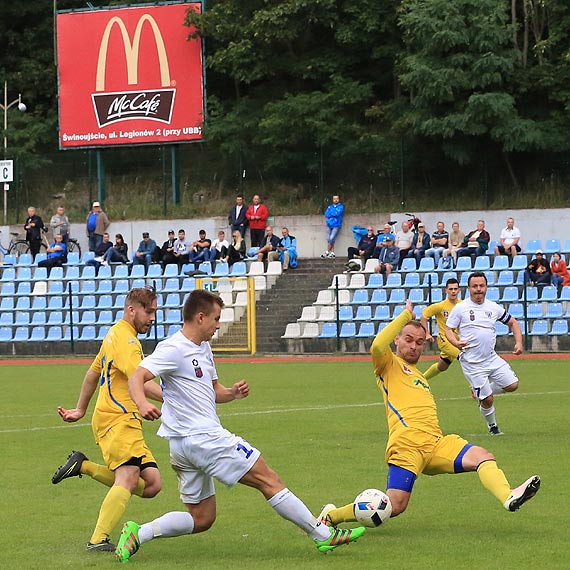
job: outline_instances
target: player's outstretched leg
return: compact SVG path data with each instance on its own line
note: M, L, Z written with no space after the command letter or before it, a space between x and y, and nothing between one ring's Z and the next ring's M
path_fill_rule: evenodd
M140 542L138 536L140 525L132 521L127 521L123 526L120 537L115 550L115 557L121 562L128 562L131 556L132 556L137 552L140 547Z
M535 475L527 480L519 486L512 490L510 495L504 504L505 509L513 512L519 509L522 505L533 497L539 490L541 482L540 477Z
M326 540L323 541L315 540L315 543L319 552L326 553L338 547L355 541L363 535L366 530L364 527L359 527L352 529L340 529L332 527L330 529L330 537Z
M57 484L67 478L78 476L82 478L81 469L82 462L88 459L81 451L72 451L64 464L57 469L52 478L52 483Z

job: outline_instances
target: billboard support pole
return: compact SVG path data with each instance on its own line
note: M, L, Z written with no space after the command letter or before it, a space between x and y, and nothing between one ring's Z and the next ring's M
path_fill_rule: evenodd
M179 173L178 170L178 145L171 145L171 171L172 193L172 197L173 205L179 205L180 203Z
M98 183L98 200L102 205L105 200L105 195L104 172L104 167L102 155L101 151L98 149L96 152L97 177Z

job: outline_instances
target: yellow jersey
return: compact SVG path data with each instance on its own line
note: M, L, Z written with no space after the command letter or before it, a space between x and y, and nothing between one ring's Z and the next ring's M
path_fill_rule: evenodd
M445 300L428 306L422 312L422 316L427 319L434 316L438 325L439 334L438 335L442 342L448 342L445 333L447 319L453 308L463 300L457 298L457 303L453 303L446 298ZM458 338L457 331L455 330L456 337Z
M411 320L411 312L405 310L377 335L371 347L372 358L378 386L383 395L385 405L390 437L397 431L413 428L438 436L442 436L437 413L437 407L428 382L416 366L408 363L393 353L390 346L395 337L400 331Z
M139 365L143 358L142 347L134 327L126 321L122 319L110 328L102 343L99 351L90 368L99 375L99 391L92 422L94 432L97 440L105 434L108 429L128 415L138 417L138 409L128 393L128 379Z

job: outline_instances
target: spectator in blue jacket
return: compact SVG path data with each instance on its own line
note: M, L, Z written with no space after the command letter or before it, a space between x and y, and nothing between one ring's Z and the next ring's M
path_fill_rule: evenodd
M368 226L367 232L360 240L357 247L348 247L348 260L359 258L364 263L372 256L376 245L377 237L374 232L374 228L372 226Z
M334 247L337 236L340 231L342 225L344 212L344 206L340 201L340 197L337 195L333 195L332 202L327 208L324 215L325 215L328 230L327 241L327 250L321 256L321 258L335 258L336 256L334 251Z
M133 260L134 265L138 264L142 264L148 267L152 262L153 255L156 249L156 242L152 239L150 237L148 232L144 232L142 235L143 239L139 244L138 248L134 255Z
M297 259L296 238L288 233L289 231L287 227L282 227L282 236L280 239L275 251L268 252L268 261L279 260L282 264L283 271L287 271L289 267L293 268L297 267L298 263Z
M49 248L47 250L47 259L38 262L38 267L46 267L48 276L49 276L52 267L61 266L67 261L67 247L63 240L63 234L54 234L54 242L50 244Z

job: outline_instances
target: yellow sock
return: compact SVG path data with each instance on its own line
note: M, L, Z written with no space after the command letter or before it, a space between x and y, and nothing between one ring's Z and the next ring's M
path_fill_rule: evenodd
M498 468L496 461L486 461L479 465L477 472L484 487L488 490L503 504L510 495L511 491L510 486L502 470Z
M424 374L425 379L428 380L436 376L441 372L438 367L438 362L436 362L436 363L429 367Z
M328 515L330 519L334 526L344 522L352 522L356 521L354 513L354 504L350 503L342 507L337 508L329 512Z
M126 488L115 485L110 489L101 506L96 526L90 541L93 545L108 539L112 531L123 517L125 511L130 498L131 494Z
M113 487L115 480L115 473L105 466L97 464L88 460L84 460L81 466L81 473L88 476L97 481L109 487ZM144 492L145 484L145 480L140 477L137 486L133 493L135 495L142 497Z

